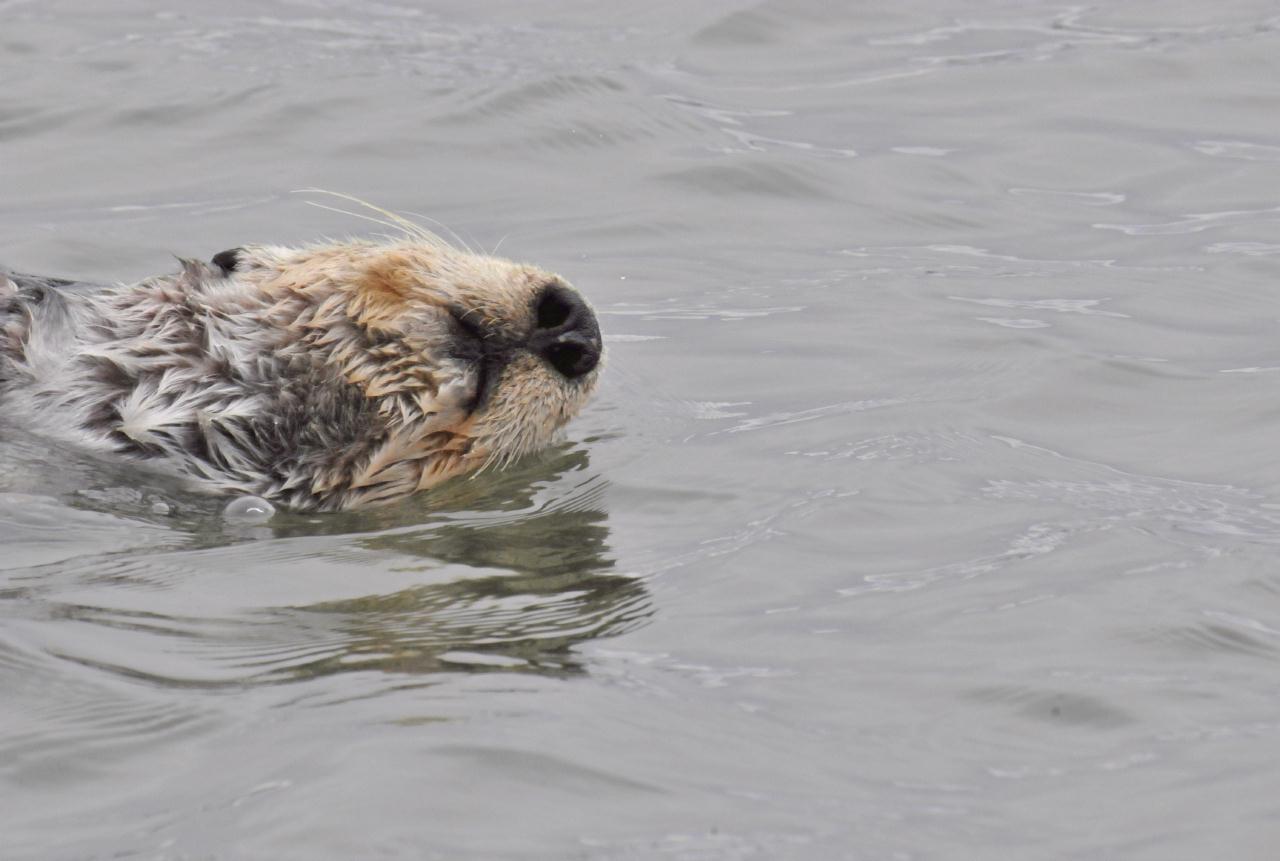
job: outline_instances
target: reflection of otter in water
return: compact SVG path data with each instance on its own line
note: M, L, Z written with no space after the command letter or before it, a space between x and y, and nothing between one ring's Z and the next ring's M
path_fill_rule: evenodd
M210 264L185 261L181 272L125 286L99 287L0 272L0 401L6 414L54 436L149 464L209 490L264 496L301 510L340 509L391 501L488 464L502 464L544 447L585 402L595 386L602 343L595 316L581 296L561 279L535 268L455 250L423 232L393 243L351 242L300 248L250 246L216 254Z
M649 593L642 580L612 572L606 513L579 500L569 506L553 506L532 514L534 489L546 479L548 465L559 474L586 470L587 454L573 449L541 464L529 464L506 476L482 498L470 500L473 509L521 507L522 512L494 520L444 521L420 530L390 529L357 541L361 546L427 560L426 571L462 571L458 579L426 584L392 593L283 609L308 637L315 637L317 621L341 642L337 650L309 663L282 668L284 676L295 679L364 669L411 674L485 669L560 674L581 670L571 648L577 643L622 633L641 624L651 614ZM279 679L281 673L269 672L267 678Z
M338 615L345 642L340 654L305 667L293 667L291 674L304 676L365 669L414 673L459 669L496 669L564 673L579 669L570 648L577 643L630 630L649 615L649 594L642 581L608 572L611 562L597 557L606 531L601 512L551 512L514 523L483 527L446 526L415 541L424 550L438 555L440 560L489 567L505 562L506 573L420 586L395 593L308 606L301 609L310 614ZM501 660L453 657L460 654Z
M192 661L216 663L216 672L167 661L144 668L160 684L254 687L351 672L419 675L495 671L562 676L588 670L578 646L642 626L654 611L645 579L616 569L605 500L606 482L590 465L590 450L567 442L501 470L458 480L397 505L338 512L322 517L284 513L254 530L256 541L216 514L220 507L183 494L157 496L150 488L131 502L130 469L55 447L48 452L30 434L9 435L0 420L0 460L8 452L31 464L31 479L51 473L62 489L5 489L11 475L0 475L0 504L15 512L28 498L40 501L31 520L0 517L0 530L28 539L31 522L49 528L63 505L71 525L89 524L89 537L68 535L71 544L54 549L78 554L56 563L31 567L30 594L36 603L52 601L58 616L106 626L135 642L139 655L169 654L166 637L180 636L181 653ZM262 602L252 585L210 605L158 595L202 594L214 584L263 580ZM93 639L80 632L65 647L67 655L89 647L82 660L113 672L135 673L137 663L98 664ZM105 607L80 597L71 605L55 599L68 587L77 597L110 590ZM81 556L75 548L101 534L109 539L100 553ZM401 685L398 679L367 676L372 685ZM391 570L395 587L376 587ZM173 552L155 553L159 535ZM170 513L156 514L152 502L164 502ZM367 577L370 564L382 572L373 582ZM279 599L282 582L291 598Z

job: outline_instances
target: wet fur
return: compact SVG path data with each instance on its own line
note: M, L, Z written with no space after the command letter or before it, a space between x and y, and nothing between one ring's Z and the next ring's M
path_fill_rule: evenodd
M0 272L0 410L47 433L148 464L217 492L261 495L301 510L331 510L392 501L473 469L510 460L546 445L589 397L599 371L568 380L523 346L534 324L536 296L560 279L536 268L463 252L418 235L401 241L340 243L301 248L254 246L217 254L211 264L186 260L175 274L111 288Z

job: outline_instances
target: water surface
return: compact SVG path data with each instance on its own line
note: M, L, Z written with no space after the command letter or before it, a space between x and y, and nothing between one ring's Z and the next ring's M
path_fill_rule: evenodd
M1280 831L1280 573L1280 467L1274 455L1280 388L1280 11L1270 2L1069 4L926 0L877 8L814 2L647 3L234 0L212 6L0 0L0 260L22 271L128 281L246 242L297 242L383 230L293 190L320 186L374 200L482 248L558 270L597 303L610 355L603 391L559 448L510 468L375 512L228 523L219 503L0 424L0 832L5 859L1021 859L1271 857Z

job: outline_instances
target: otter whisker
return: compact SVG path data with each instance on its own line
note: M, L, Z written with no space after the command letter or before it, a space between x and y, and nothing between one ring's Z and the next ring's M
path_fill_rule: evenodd
M305 201L306 205L370 222L398 231L403 235L416 238L417 234L408 230L399 224L370 216L362 213L354 212L314 201Z
M423 219L436 225L448 232L459 245L465 250L473 254L477 253L470 243L465 242L458 233L442 221L420 213L409 211L407 214Z
M502 245L505 241L512 233L509 231L501 237L490 253L494 256L497 256L498 252Z
M436 244L447 248L448 244L443 238L426 228L396 213L352 195L318 188L299 189L294 193L314 193L327 195L350 201L388 218L407 233L429 243Z

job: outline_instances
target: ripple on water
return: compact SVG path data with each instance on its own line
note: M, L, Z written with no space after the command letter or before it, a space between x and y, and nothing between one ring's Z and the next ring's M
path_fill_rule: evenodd
M96 555L105 550L120 550L170 546L181 542L182 538L163 526L103 512L70 509L54 499L32 495L0 492L0 544L6 548L5 560L0 561L0 571L8 570L17 578L22 570L69 561L80 555Z
M1130 236L1186 235L1232 226L1258 224L1280 219L1280 206L1248 209L1237 209L1187 214L1170 220L1147 223L1126 224L1112 223L1097 223L1092 226L1100 230L1117 231Z
M453 97L456 107L432 120L437 133L466 133L469 147L529 157L533 153L551 153L600 149L607 150L673 136L695 141L703 126L691 115L672 112L616 75L604 73L563 72L540 76L534 80L496 83ZM476 127L492 127L492 132L475 133Z
M1190 147L1197 152L1209 156L1250 161L1262 161L1271 162L1280 161L1280 146L1242 141L1202 140L1191 143Z
M397 675L498 669L559 675L583 669L572 648L583 641L620 634L644 623L650 614L649 595L641 580L608 574L473 577L377 594L291 606L225 608L221 614L181 615L130 608L39 602L26 611L44 616L40 639L41 653L68 668L157 688L211 691L316 679L338 673L373 670ZM187 603L180 593L167 596L163 604ZM489 663L457 657L465 654L489 656ZM119 605L129 599L114 592L109 597ZM41 676L58 671L44 667Z
M505 671L561 674L581 671L572 647L589 639L617 634L644 623L650 612L648 592L642 580L613 572L601 481L588 472L584 450L570 445L493 475L455 482L440 493L376 511L317 518L283 514L262 528L266 540L244 541L233 531L219 532L216 513L202 531L185 537L189 547L98 553L17 569L12 579L23 584L0 609L9 615L53 621L42 627L41 653L82 672L163 689L213 690L319 679L337 673L372 671L393 674Z
M662 181L694 192L728 198L767 198L795 201L822 202L838 199L838 195L833 192L829 178L821 172L799 164L778 163L777 161L745 157L732 164L705 164L665 173L657 177Z
M940 583L988 576L1036 558L1060 553L1086 536L1112 532L1133 534L1161 542L1174 555L1172 565L1190 565L1217 556L1225 544L1268 547L1280 541L1280 517L1264 495L1242 488L1127 472L1104 464L1072 457L1008 437L942 432L935 434L885 435L850 444L790 452L826 463L846 462L852 470L877 461L906 461L929 465L948 461L953 471L969 463L981 471L974 475L973 504L1015 505L1023 512L1035 505L1036 518L1001 537L989 536L984 544L996 546L976 554L939 563L862 575L856 583L837 589L839 596L855 597L870 593L911 591ZM998 463L1007 477L991 476L991 463ZM1024 472L1056 478L1017 476ZM1199 622L1191 628L1204 633Z
M1004 686L974 689L967 696L977 701L1007 707L1020 716L1061 726L1075 726L1094 729L1116 729L1134 724L1137 719L1126 710L1095 696L1071 691L1037 689L1023 686Z
M79 109L56 109L45 106L39 106L0 111L0 142L14 141L26 137L35 137L67 126L72 123L79 114Z
M0 737L0 768L17 784L36 791L71 784L139 752L148 752L205 731L219 722L218 713L205 705L171 699L144 685L126 684L73 662L67 662L12 638L25 632L36 633L33 627L8 624L6 639L0 643L0 681L6 693L0 714L6 714L4 733ZM36 636L44 638L47 632L41 630Z
M1203 656L1241 655L1273 661L1280 652L1280 630L1258 620L1235 613L1213 610L1202 610L1203 619L1177 624L1166 624L1143 631L1135 635L1138 641L1175 647L1179 652Z
M481 118L505 119L514 116L545 113L549 107L551 113L560 112L565 104L576 105L584 101L602 100L612 102L627 92L627 87L616 77L604 74L565 73L534 81L514 83L502 88L494 88L472 95L465 110L441 119L446 122L473 122Z

